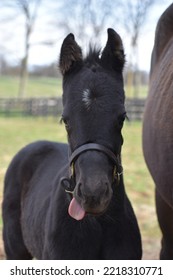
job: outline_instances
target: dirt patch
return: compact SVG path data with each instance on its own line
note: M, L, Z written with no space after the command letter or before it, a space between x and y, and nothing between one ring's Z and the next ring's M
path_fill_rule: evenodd
M160 241L159 239L151 238L143 238L143 258L141 259L146 260L157 260L159 259L160 249Z
M5 255L3 246L3 242L1 240L0 245L0 260L4 260L5 259Z
M161 245L160 241L161 239L161 233L158 225L157 218L155 211L155 206L151 205L142 204L137 207L135 213L136 211L137 218L139 225L141 233L142 238L143 254L143 259L146 260L158 260L159 258L160 251Z

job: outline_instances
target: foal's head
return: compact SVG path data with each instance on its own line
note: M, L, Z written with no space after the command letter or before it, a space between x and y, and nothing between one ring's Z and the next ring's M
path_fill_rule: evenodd
M71 158L71 164L73 167L73 175L75 183L72 202L70 203L69 212L71 216L77 219L82 219L85 213L89 213L95 215L103 213L107 209L113 193L112 188L117 177L115 172L119 167L119 162L118 158L120 154L123 141L121 131L126 114L124 104L124 94L122 73L125 60L122 41L119 35L112 29L108 29L108 39L105 47L102 53L94 49L90 49L89 55L83 59L82 51L75 39L73 34L69 34L64 40L61 50L60 59L60 67L63 77L63 111L62 118L65 124L67 132Z

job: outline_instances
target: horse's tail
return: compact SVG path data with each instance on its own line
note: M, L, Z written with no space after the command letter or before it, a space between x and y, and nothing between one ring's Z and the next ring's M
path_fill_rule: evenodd
M155 35L154 47L152 53L151 64L150 75L151 75L155 66L158 62L166 46L169 42L170 40L173 36L173 4L171 4L165 11L161 16L157 24Z

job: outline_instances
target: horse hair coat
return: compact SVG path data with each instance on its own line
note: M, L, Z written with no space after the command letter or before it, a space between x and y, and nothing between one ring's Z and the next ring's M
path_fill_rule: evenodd
M160 256L161 259L173 259L173 175L173 123L172 125L173 118L173 4L171 4L161 16L156 27L154 47L152 53L150 79L149 92L147 99L143 124L143 146L144 154L147 165L156 185L156 208L158 220L162 234L162 240Z

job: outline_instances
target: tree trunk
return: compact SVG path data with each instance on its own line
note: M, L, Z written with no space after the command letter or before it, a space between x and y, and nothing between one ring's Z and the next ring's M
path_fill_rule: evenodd
M21 69L19 87L18 96L21 98L26 96L27 92L27 88L28 72L28 62L30 43L30 37L33 30L33 27L36 19L38 8L40 4L41 0L35 0L35 7L33 12L31 15L30 6L30 1L28 1L18 0L19 3L21 7L21 9L25 17L25 33L25 51L24 56L21 63Z
M28 72L27 66L28 62L28 57L27 53L23 59L22 58L21 66L21 70L20 77L19 86L18 97L21 98L25 97L27 93L27 89L25 88L27 88Z

